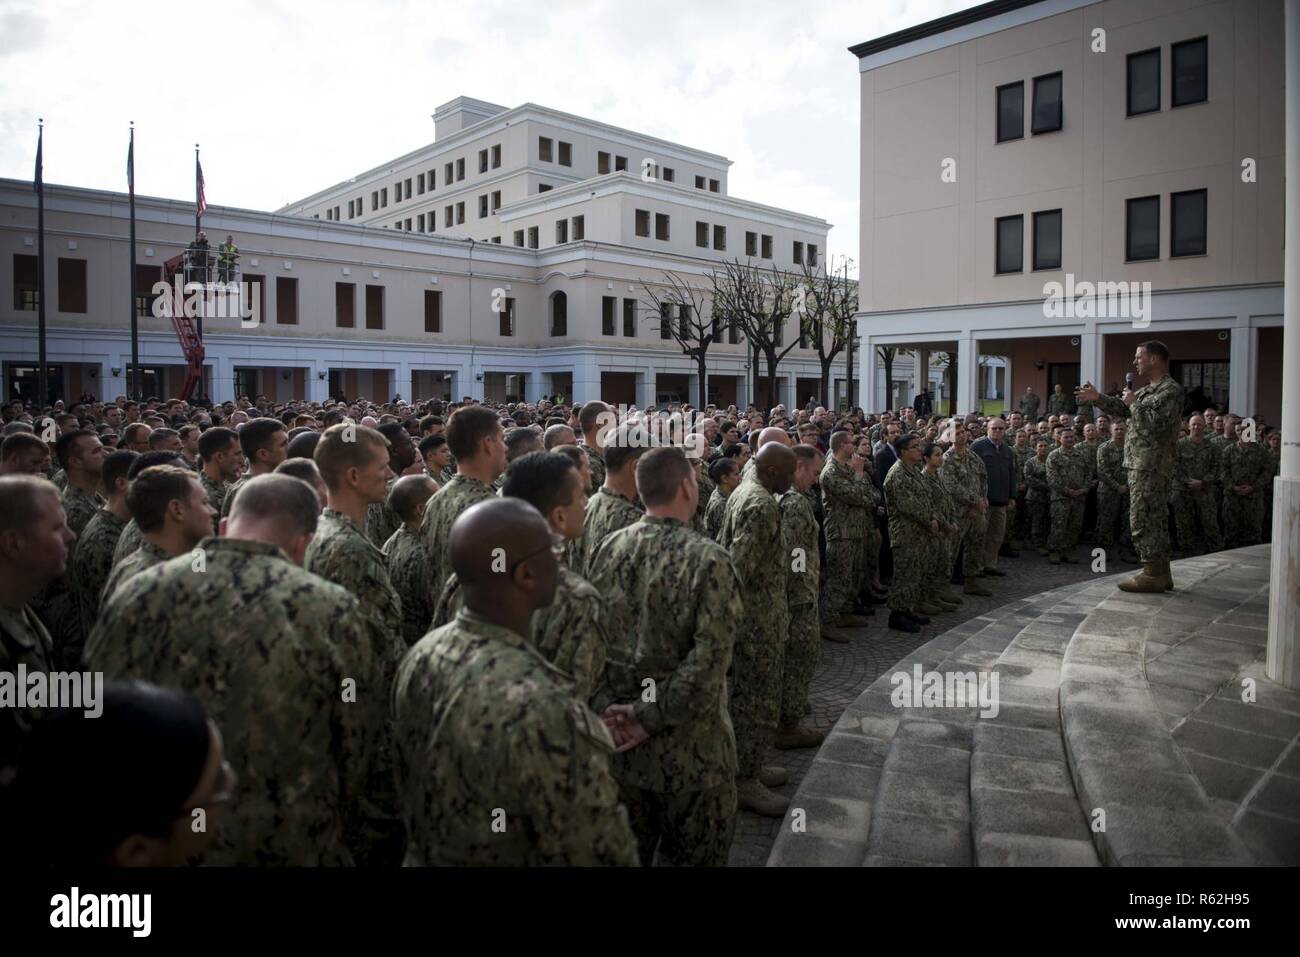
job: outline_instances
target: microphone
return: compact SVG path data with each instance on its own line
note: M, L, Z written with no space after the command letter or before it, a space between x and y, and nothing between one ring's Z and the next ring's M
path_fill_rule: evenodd
M1131 372L1126 373L1125 380L1127 388L1131 390L1134 384L1135 380L1135 374Z

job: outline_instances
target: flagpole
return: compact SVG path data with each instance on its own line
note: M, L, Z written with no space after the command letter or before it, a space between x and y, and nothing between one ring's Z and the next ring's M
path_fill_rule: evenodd
M129 212L130 220L130 259L129 276L130 298L130 331L131 335L132 369L131 391L133 399L138 402L142 400L142 371L140 365L138 334L137 276L136 257L136 224L134 178L134 125L132 120L130 130L130 143L128 157Z
M195 144L195 199L196 223L195 242L197 243L201 230L201 217L204 203L203 190L203 181L199 153L199 143ZM205 399L204 376L204 368L201 364L196 389L196 399ZM203 281L205 285L202 302L207 303L206 284L209 278L208 263L209 250L203 252L204 270ZM203 345L203 310L199 309L196 319L196 332L199 344Z
M36 182L35 186L38 200L38 246L37 250L38 268L37 296L38 300L38 394L37 411L42 412L48 400L46 328L45 260L44 203L43 166L43 119L39 119L38 146L36 166Z
M196 230L195 235L197 240L198 235L201 230L201 215L200 198L202 193L199 153L199 144L196 143L195 150L196 169L195 172L195 197L196 219Z

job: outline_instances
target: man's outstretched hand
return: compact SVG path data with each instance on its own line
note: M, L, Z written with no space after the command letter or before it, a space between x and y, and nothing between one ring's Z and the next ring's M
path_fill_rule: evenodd
M1097 401L1100 397L1099 391L1089 382L1075 388L1075 395L1076 401L1088 403Z
M629 704L610 704L602 714L601 719L613 737L616 747L616 752L624 752L647 740L650 736L635 716L634 706Z

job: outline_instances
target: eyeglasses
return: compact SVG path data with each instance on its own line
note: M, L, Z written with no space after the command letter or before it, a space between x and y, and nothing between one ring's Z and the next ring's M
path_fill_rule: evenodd
M238 785L238 778L228 760L223 760L219 770L219 774L214 793L210 797L198 804L183 808L182 813L188 812L200 808L224 806L233 802L235 795L235 790Z
M552 532L548 544L527 554L519 558L514 562L507 566L506 571L506 575L513 574L514 570L524 563L548 550L558 553L562 548L564 544L564 540L562 536Z

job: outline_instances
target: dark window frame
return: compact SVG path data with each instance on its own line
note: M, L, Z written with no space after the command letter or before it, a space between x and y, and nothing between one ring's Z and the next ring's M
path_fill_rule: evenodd
M1125 262L1141 262L1158 261L1161 257L1161 251L1162 247L1160 233L1161 199L1160 194L1146 196L1128 197L1125 201ZM1149 256L1133 257L1133 237L1131 228L1133 204L1154 201L1156 210L1156 250L1154 255Z
M442 334L442 290L425 290L424 299L425 333Z
M1033 211L1032 216L1032 235L1031 240L1032 254L1031 258L1033 271L1050 270L1061 270L1063 261L1063 212L1061 208ZM1039 249L1040 217L1056 215L1057 229L1057 241L1058 255L1054 265L1040 260Z
M1051 73L1033 77L1033 85L1030 126L1032 135L1041 135L1052 132L1057 132L1063 130L1063 102L1064 94L1063 71L1057 71ZM1054 126L1039 127L1037 122L1040 82L1050 80L1055 78L1059 79L1059 90L1057 98L1057 108Z
M1019 80L1014 82L1000 85L995 88L995 143L1011 142L1024 139L1024 80ZM1020 101L1020 117L1019 132L1014 135L1003 136L1002 109L1002 92L1013 88L1018 88Z
M1160 112L1162 108L1163 84L1162 71L1163 67L1162 48L1158 46L1153 48L1134 52L1127 55L1126 62L1126 116L1140 116ZM1133 110L1133 65L1136 58L1148 56L1154 54L1156 63L1155 76L1155 106L1151 108L1137 111Z
M1170 58L1171 68L1171 93L1170 108L1173 109L1208 102L1208 70L1209 66L1208 47L1208 36L1201 36L1171 44L1171 54ZM1204 45L1204 69L1201 79L1201 88L1197 98L1178 101L1177 66L1178 53L1180 49L1184 49L1197 44Z
M1022 274L1024 270L1024 214L1013 214L1008 216L995 217L995 276ZM1002 268L1002 261L1002 223L1016 221L1019 225L1019 247L1016 251L1018 264L1015 268Z
M1199 189L1178 191L1170 193L1170 258L1189 258L1208 255L1208 191L1205 187ZM1200 248L1195 250L1179 252L1177 247L1179 210L1178 198L1198 195L1202 196L1201 215Z

